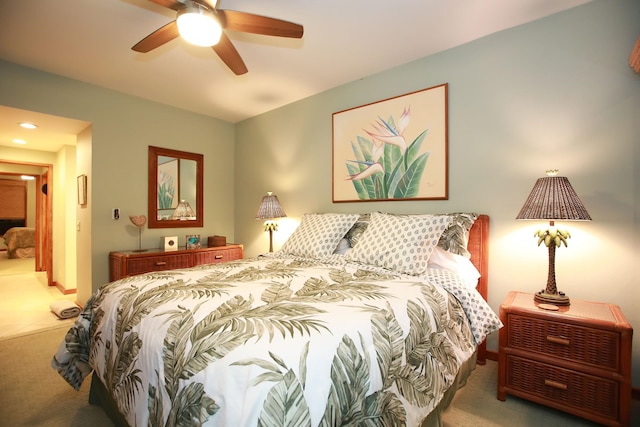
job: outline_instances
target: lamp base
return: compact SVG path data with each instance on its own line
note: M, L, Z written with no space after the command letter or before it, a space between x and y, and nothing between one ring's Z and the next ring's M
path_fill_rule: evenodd
M538 292L534 296L534 301L539 303L550 304L558 306L570 306L570 301L569 297L562 292L555 294L548 293L543 290Z

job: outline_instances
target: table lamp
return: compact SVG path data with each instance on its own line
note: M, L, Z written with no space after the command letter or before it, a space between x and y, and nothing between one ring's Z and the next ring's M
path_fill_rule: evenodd
M178 204L174 211L172 215L172 220L192 220L196 218L196 216L192 208L188 202L182 199Z
M592 219L566 177L557 176L558 170L547 170L547 176L538 179L518 215L515 219L544 219L550 221L550 228L545 230L539 230L534 234L538 239L538 246L544 242L548 249L549 265L547 283L546 288L533 295L536 302L558 306L566 306L571 304L568 296L557 290L555 274L555 249L563 244L567 247L567 239L571 237L569 232L565 230L560 230L554 227L554 221L558 220L577 221L587 221Z
M268 192L266 196L264 196L262 200L255 218L258 220L263 219L267 220L264 224L264 230L269 232L269 252L273 252L273 243L272 239L273 231L277 231L277 223L270 220L277 218L286 217L286 215L282 208L276 195L272 194L272 192Z

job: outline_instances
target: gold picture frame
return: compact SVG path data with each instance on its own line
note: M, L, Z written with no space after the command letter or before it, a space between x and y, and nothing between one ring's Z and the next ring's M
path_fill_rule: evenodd
M448 200L448 84L446 83L418 91L334 113L332 117L332 199L334 203L346 202L416 200Z

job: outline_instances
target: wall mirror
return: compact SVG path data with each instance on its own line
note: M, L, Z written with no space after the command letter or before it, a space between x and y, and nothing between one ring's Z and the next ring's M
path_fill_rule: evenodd
M149 146L148 157L148 228L203 227L203 155L158 147ZM183 209L186 203L191 209L186 215Z

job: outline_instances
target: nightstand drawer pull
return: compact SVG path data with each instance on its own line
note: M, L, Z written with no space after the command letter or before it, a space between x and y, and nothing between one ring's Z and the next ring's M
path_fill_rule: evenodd
M567 385L556 381L550 380L545 380L544 382L546 386L562 390L567 390Z
M547 341L558 344L566 346L568 346L570 345L570 341L568 339L560 337L548 336L546 337Z
M225 256L221 255L217 255L216 254L215 259L221 259Z
M154 264L157 266L163 266L167 265L167 262L163 261L159 261Z

